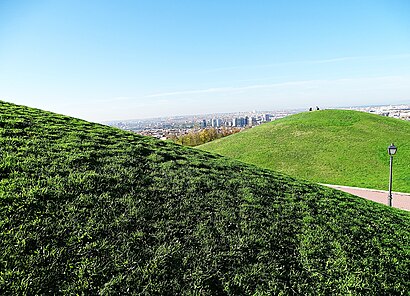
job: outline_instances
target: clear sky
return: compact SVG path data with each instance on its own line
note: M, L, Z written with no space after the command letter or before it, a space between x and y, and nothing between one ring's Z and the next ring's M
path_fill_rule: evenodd
M95 121L156 117L174 115L293 108L307 108L312 105L325 107L354 105L410 103L410 0L336 0L332 1L216 0L118 0L114 1L92 0L0 0L0 99Z

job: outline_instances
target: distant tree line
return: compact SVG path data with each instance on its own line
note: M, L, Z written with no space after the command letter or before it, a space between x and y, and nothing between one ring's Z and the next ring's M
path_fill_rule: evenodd
M220 138L239 132L241 130L238 128L223 128L219 129L213 128L208 128L197 131L192 131L187 134L179 136L171 136L169 139L178 144L186 146L191 146L191 147L200 145Z

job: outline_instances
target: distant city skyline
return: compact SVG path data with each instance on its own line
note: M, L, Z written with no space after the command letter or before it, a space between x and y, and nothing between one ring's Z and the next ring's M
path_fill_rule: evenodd
M245 111L308 108L312 106L329 107L410 103L410 1L398 0L328 2L320 1L212 1L200 2L184 0L174 1L85 1L18 0L0 2L0 99L99 122L103 121Z

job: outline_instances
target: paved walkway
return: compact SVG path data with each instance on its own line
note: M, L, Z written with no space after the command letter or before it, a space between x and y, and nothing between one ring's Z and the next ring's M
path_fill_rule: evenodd
M387 205L388 199L388 191L379 190L362 188L353 187L336 185L324 184L320 184L332 188L339 190L361 197L380 203ZM410 194L397 192L392 192L392 206L398 208L410 211Z

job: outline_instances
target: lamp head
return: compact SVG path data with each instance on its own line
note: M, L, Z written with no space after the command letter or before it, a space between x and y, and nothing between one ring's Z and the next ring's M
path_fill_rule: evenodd
M388 148L388 151L389 155L395 155L397 151L397 147L392 143Z

